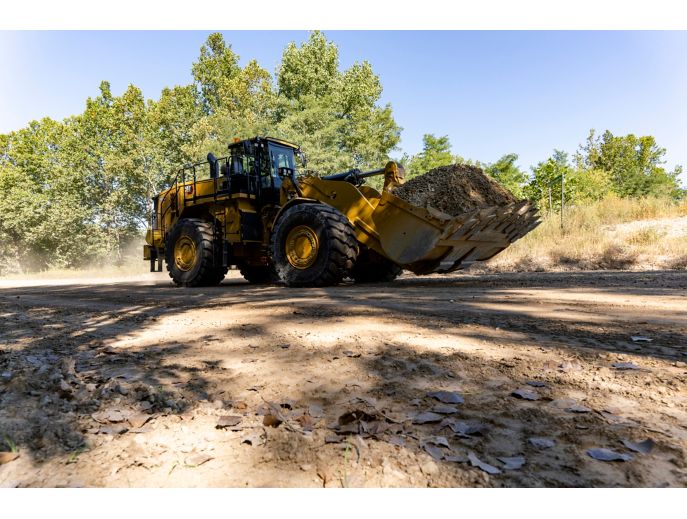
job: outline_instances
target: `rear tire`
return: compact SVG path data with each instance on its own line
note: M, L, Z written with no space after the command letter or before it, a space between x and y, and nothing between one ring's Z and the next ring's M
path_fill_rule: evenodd
M216 253L214 245L215 241L214 230L212 223L199 219L188 218L179 220L171 230L166 241L165 252L165 258L170 277L179 286L192 287L217 285L225 278L227 267L221 267L221 262Z
M367 283L390 282L396 279L402 272L402 268L396 264L372 250L364 247L361 251L359 256L351 273L351 277L358 283Z
M354 264L358 254L358 245L354 229L348 220L342 213L330 206L323 204L306 203L288 208L276 224L272 234L271 245L272 259L279 277L288 286L328 286L338 284L348 275Z

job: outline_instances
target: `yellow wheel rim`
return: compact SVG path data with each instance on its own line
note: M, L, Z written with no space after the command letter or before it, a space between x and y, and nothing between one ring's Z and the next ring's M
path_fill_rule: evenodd
M192 269L196 261L196 245L194 241L191 237L184 235L177 240L174 247L174 256L176 267L183 271L188 271Z
M319 250L319 243L316 232L308 226L304 225L300 225L292 229L287 236L286 245L286 255L289 262L292 266L298 269L307 269L313 265L317 258Z

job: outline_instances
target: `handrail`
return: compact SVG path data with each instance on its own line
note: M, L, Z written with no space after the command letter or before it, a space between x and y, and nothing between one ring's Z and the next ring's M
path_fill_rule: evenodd
M208 180L213 177L199 179L197 169L202 166L209 165L208 160L187 164L178 169L173 179L168 186L164 189L165 193L162 198L158 198L155 226L153 223L151 214L150 228L153 230L161 230L164 234L165 230L165 218L170 211L178 211L179 197L180 190L185 189L187 182L192 181L187 178L187 171L192 170L193 172L192 182L193 190L193 202L197 202L197 182L204 180ZM216 202L217 198L219 176L213 178L214 184L214 196L213 198ZM229 156L216 158L216 162L223 162L228 165ZM164 204L167 200L174 200L165 209L160 212ZM185 208L187 198L183 195L182 203Z
M202 166L209 166L209 160L187 164L177 170L174 178L166 189L163 189L164 195L158 199L155 211L151 213L150 227L152 231L161 231L163 235L167 233L166 218L170 212L180 212L179 204L180 192L186 189L188 182L193 188L193 203L197 203L197 182L204 180L213 180L213 201L216 202L218 198L219 184L224 175L198 179L198 169ZM247 178L247 185L249 192L259 198L261 189L261 176L258 171L253 170L243 172ZM217 163L225 162L227 173L230 169L230 155L215 159ZM181 200L182 207L186 207L186 194L184 191ZM192 179L186 176L192 171ZM167 206L163 208L167 202Z

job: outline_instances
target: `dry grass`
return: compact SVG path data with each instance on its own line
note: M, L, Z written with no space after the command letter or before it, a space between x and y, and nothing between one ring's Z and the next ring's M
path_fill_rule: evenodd
M587 206L571 207L564 212L564 228L561 228L560 214L545 215L543 223L539 227L482 267L491 271L523 271L587 269L683 269L687 263L687 200L679 203L653 198L636 200L609 198Z

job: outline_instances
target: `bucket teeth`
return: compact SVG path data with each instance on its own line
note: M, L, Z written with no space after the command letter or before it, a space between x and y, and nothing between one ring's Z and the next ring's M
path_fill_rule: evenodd
M441 233L434 248L426 252L425 257L410 264L401 266L418 274L437 273L448 273L468 266L475 261L483 261L489 259L532 230L541 223L536 210L528 200L503 206L496 206L474 211L446 220Z

